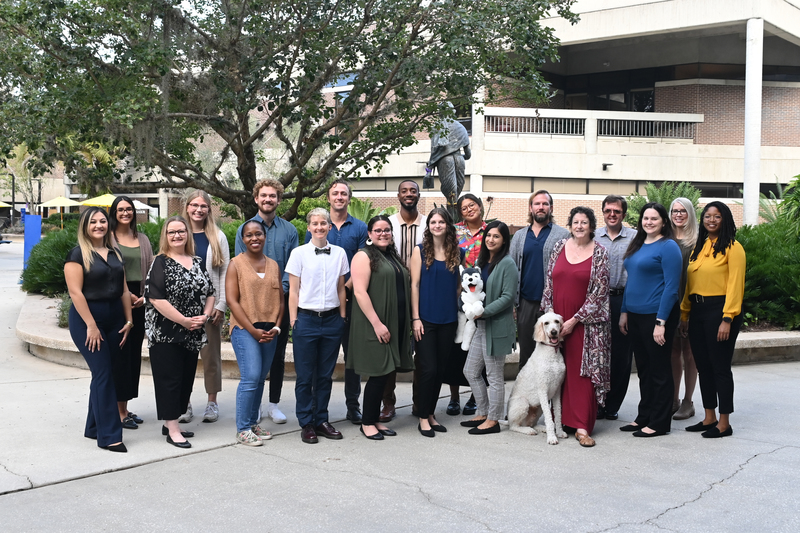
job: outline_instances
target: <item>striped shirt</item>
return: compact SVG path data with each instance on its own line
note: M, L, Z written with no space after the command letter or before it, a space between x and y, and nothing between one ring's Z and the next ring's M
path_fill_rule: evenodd
M415 246L422 243L423 235L426 228L426 219L422 214L418 214L417 219L408 225L403 219L400 213L389 216L392 225L393 237L396 249L404 265L408 268L413 250Z

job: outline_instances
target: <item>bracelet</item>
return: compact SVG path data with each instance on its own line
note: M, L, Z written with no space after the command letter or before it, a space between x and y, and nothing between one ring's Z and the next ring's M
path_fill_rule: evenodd
M412 322L415 321L420 321L420 319L418 318L412 318Z
M126 321L125 325L130 325L132 328L134 324L130 321Z
M277 326L275 326L271 329L273 330L277 330L277 332L280 336L281 332L281 328Z

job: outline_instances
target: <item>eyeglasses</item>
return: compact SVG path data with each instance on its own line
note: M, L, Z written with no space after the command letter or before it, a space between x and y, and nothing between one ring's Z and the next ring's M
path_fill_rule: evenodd
M188 206L193 208L196 210L208 210L209 206L205 204L201 204L191 203L192 204L188 204Z
M371 231L377 235L385 234L389 234L393 232L392 231L391 229L374 229Z
M672 215L680 216L684 216L688 214L687 210L673 209L671 212Z
M135 210L133 208L129 207L125 208L117 208L117 213L131 213Z
M614 214L619 215L623 214L621 209L609 209L611 208L603 210L603 214L608 215Z
M187 232L186 230L171 230L166 232L169 237L178 236L184 236L188 233Z
M463 213L466 213L478 207L475 203L471 203L465 205L461 207L460 211Z

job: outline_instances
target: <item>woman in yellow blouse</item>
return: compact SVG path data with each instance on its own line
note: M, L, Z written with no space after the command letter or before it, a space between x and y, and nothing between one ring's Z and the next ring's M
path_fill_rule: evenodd
M681 307L681 333L688 336L698 369L702 399L705 411L705 420L684 429L693 432L702 432L704 438L718 438L732 435L733 431L728 418L733 411L733 392L734 388L731 364L736 341L742 322L742 307L746 261L744 248L735 239L736 229L730 209L725 204L715 201L706 205L702 213L698 239L690 258L687 275L687 284ZM719 406L719 421L715 413Z

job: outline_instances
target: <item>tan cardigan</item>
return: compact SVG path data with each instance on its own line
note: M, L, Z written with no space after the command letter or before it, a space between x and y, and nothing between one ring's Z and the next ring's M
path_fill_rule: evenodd
M266 256L265 275L263 279L257 274L243 252L230 261L236 265L237 280L239 291L239 303L251 323L262 322L277 322L282 298L281 291L282 286L280 270L277 263ZM231 329L234 325L246 329L237 322L235 316L231 313L230 322Z

